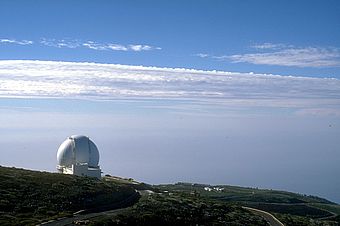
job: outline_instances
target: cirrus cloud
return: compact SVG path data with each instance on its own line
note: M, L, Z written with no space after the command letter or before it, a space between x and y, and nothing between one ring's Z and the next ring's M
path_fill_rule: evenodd
M292 45L279 44L268 43L253 45L252 48L258 51L254 53L250 53L227 55L213 55L202 53L195 55L202 58L208 58L236 63L246 63L258 65L271 65L278 66L301 67L319 68L332 67L340 67L340 49L332 47L325 48L321 47L296 47Z
M20 40L12 39L2 38L1 40L0 38L0 43L9 44L25 45L31 45L35 42L28 40Z
M111 43L107 43L101 44L103 43L97 43L93 41L87 41L87 42L80 44L83 46L91 49L98 50L104 50L123 51L133 51L138 52L143 51L158 50L162 49L159 47L155 47L148 45L137 44L135 45L129 44L131 45L124 45Z
M143 51L158 50L162 49L160 47L156 47L148 45L138 44L132 44L126 45L114 43L102 43L94 41L84 41L73 39L75 40L67 40L63 39L59 40L53 39L41 39L40 44L47 46L61 48L79 48L81 47L90 49L94 50L105 51L131 51L138 52Z
M93 41L84 41L76 39L51 39L45 38L39 39L41 40L37 42L30 40L18 40L14 39L2 38L0 40L0 44L5 44L28 45L33 45L35 42L43 46L53 47L60 48L68 48L72 49L79 48L86 48L94 50L105 51L129 51L136 52L156 50L160 50L162 48L149 45L141 44L128 44L126 45L114 43L104 43Z
M324 48L310 47L304 48L294 48L282 49L277 51L271 52L258 53L240 54L225 57L234 63L247 63L265 65L287 66L304 67L340 67L340 51L337 49Z

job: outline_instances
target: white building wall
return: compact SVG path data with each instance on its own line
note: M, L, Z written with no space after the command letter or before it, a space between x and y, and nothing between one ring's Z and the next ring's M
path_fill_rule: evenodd
M101 178L101 170L98 166L98 168L87 167L89 166L86 164L72 164L72 166L70 167L66 167L58 166L57 168L60 173L67 174L75 175L80 176L87 176L92 177Z

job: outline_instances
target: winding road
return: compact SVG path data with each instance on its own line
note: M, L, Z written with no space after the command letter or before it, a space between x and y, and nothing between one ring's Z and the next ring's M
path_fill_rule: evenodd
M98 208L87 211L83 210L75 212L72 217L67 217L42 223L39 225L46 226L59 226L74 225L74 222L80 221L84 221L95 217L106 215L111 215L116 214L134 204L136 199L138 200L140 196L140 192L137 191L137 192L132 195L124 200L109 206L110 208L109 210L103 211L103 208Z
M271 214L267 212L257 209L248 207L244 207L243 205L242 209L243 208L250 211L251 212L262 217L272 226L283 226L285 225L281 222L275 217Z
M80 221L84 221L95 217L106 215L111 215L116 214L125 209L126 208L120 208L122 209L118 209L101 212L96 213L92 213L81 215L75 215L72 217L68 218L64 218L53 221L47 222L40 224L42 226L59 226L74 225L74 222Z

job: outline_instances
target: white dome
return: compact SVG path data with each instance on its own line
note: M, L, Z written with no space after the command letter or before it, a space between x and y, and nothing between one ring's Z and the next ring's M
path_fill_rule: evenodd
M58 165L63 166L70 166L77 163L84 164L88 164L89 167L98 167L99 159L99 154L98 150L96 146L88 137L80 135L72 135L65 140L60 146L57 152L57 157Z

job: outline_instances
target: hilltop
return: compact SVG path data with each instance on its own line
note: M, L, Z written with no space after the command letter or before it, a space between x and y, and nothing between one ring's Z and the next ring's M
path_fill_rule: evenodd
M73 212L86 209L91 210L95 210L100 207L103 208L115 208L131 204L122 202L127 199L132 203L138 200L139 195L133 187L122 184L91 178L68 175L56 173L42 172L14 168L0 167L0 225L33 225L52 219L71 216Z
M50 221L49 226L58 222L68 224L109 225L175 225L269 225L261 216L243 207L250 207L269 212L286 225L339 225L340 206L320 197L310 196L283 191L239 187L235 186L183 183L156 185L150 185L127 179L107 175L100 180L91 178L5 167L0 167L0 225L34 225Z

